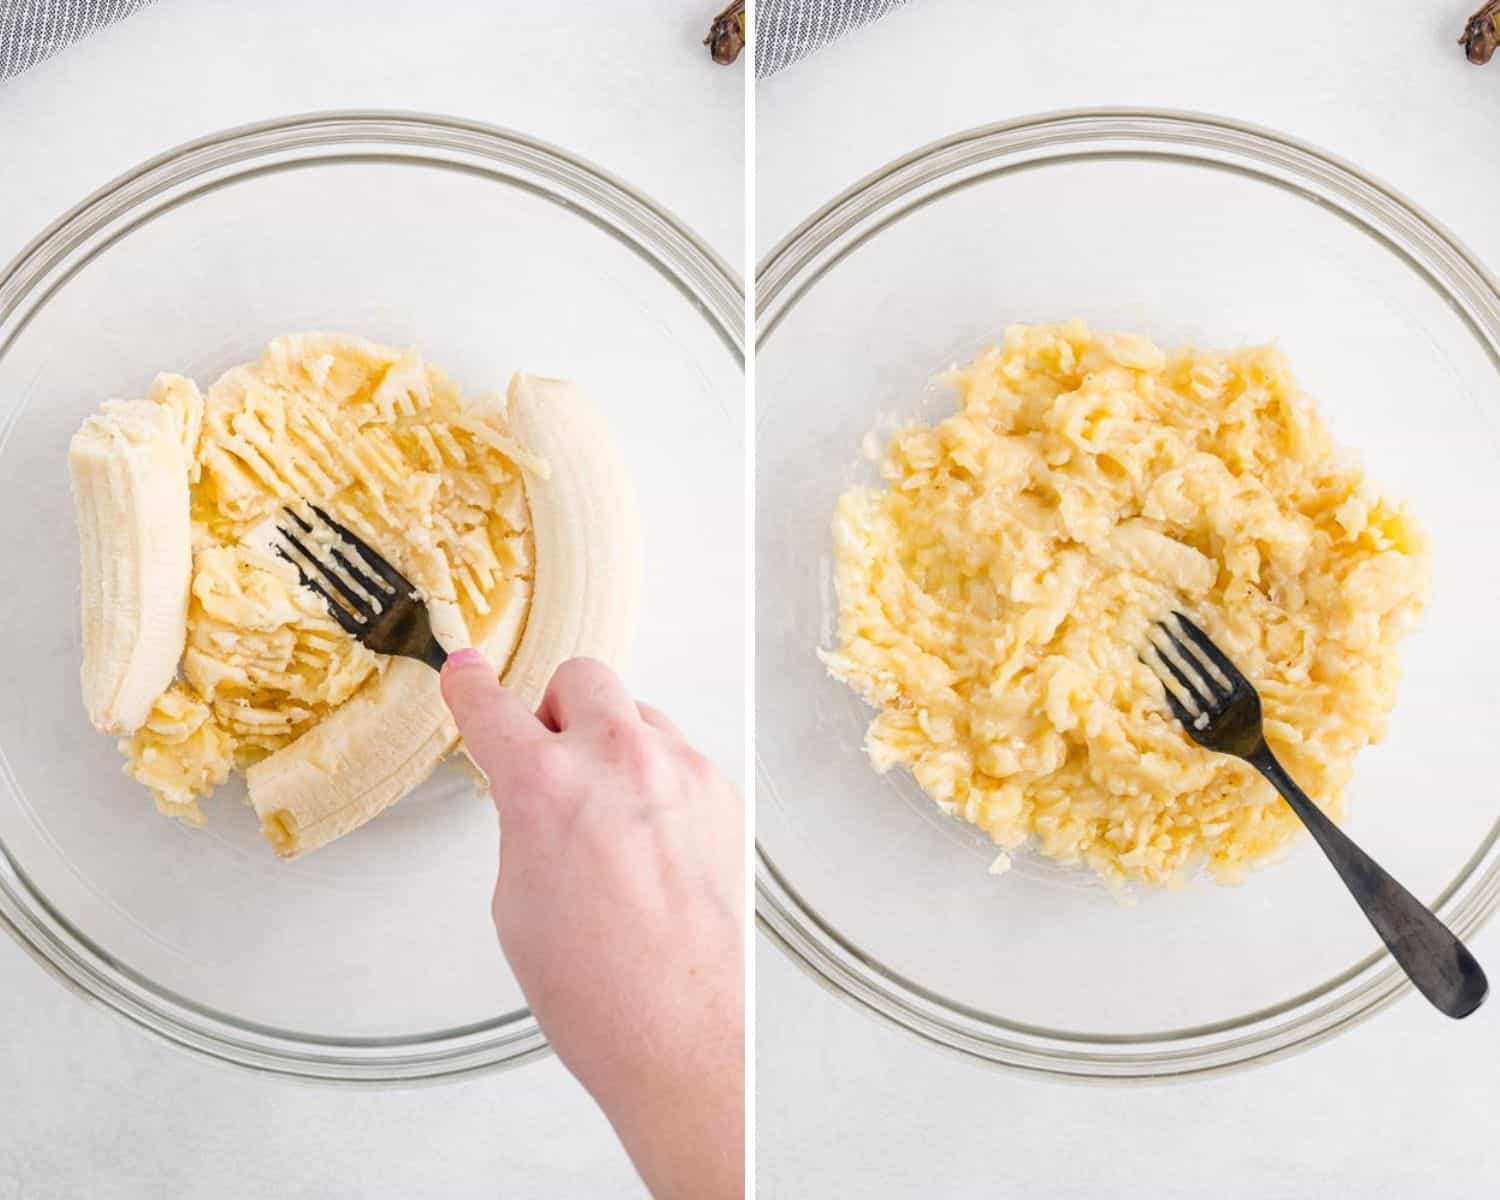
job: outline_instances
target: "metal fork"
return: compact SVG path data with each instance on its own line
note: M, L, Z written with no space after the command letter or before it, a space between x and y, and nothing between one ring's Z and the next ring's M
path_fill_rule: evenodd
M448 655L432 634L429 615L415 588L391 563L345 526L316 505L308 505L310 512L351 549L366 569L362 569L336 545L329 546L328 555L338 567L332 568L313 551L322 539L312 539L317 527L291 508L284 509L276 530L288 545L274 545L275 552L296 568L303 584L322 597L337 624L376 653L415 658L440 671ZM314 545L309 547L292 529L292 525Z
M1311 833L1399 965L1428 1000L1443 1013L1456 1019L1469 1015L1485 1001L1489 985L1481 967L1459 939L1340 830L1297 785L1274 756L1264 739L1260 697L1248 680L1198 626L1179 612L1156 626L1150 654L1142 656L1161 681L1169 706L1192 739L1206 749L1244 759L1270 781Z

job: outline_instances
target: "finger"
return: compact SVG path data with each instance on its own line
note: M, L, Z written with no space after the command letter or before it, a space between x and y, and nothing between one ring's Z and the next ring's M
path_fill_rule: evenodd
M491 780L495 781L510 758L516 742L534 740L546 736L545 728L514 693L500 685L493 667L478 650L464 649L450 655L440 675L443 697L454 717L468 752Z
M675 739L685 741L680 729L660 710L646 703L638 703L637 708L642 721L649 726Z
M542 720L556 730L613 719L639 720L636 705L617 674L603 662L587 658L574 658L558 667L547 687L539 713Z

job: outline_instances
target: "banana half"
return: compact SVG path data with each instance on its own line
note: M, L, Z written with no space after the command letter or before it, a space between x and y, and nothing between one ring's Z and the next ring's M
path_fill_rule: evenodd
M476 642L493 660L515 646L509 662L497 663L502 681L535 708L556 668L570 657L589 656L622 667L635 626L641 586L641 538L633 486L599 413L581 391L567 382L517 374L508 389L509 422L518 440L538 461L522 464L535 544L534 584L530 596L519 594ZM419 662L396 658L377 680L306 734L247 769L249 794L263 831L278 855L292 859L318 848L367 822L420 784L458 743L458 732L443 701L437 674ZM450 650L459 648L451 632L444 640Z
M71 438L68 463L80 534L82 565L82 692L89 719L98 731L128 734L144 724L155 700L172 683L186 638L192 552L189 507L189 460L183 424L169 406L149 400L110 401Z

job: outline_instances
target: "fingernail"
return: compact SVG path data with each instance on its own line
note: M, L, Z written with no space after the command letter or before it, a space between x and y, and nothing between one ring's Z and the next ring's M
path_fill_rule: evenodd
M467 647L451 652L446 659L445 669L456 669L474 665L482 666L487 665L487 661L482 652L475 648Z

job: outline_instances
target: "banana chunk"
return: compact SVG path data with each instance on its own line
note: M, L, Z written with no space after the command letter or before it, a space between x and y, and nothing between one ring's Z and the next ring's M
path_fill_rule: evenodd
M82 567L82 692L89 719L97 730L128 735L144 724L156 699L171 685L185 643L191 566L191 530L189 512L189 470L182 430L171 409L148 400L107 402L71 439L68 462L80 536Z
M622 668L635 629L640 599L642 563L641 534L635 494L628 471L595 407L580 390L568 382L518 373L508 389L509 419L518 439L550 466L546 478L530 471L525 476L536 554L535 587L529 621L504 682L535 708L558 665L572 657L591 657Z
M527 455L520 458L535 544L534 582L527 593L518 588L472 640L496 662L504 683L535 708L556 667L570 657L589 656L623 667L638 612L641 575L640 529L633 486L597 409L577 387L563 382L517 374L508 388L508 422ZM418 786L457 745L458 732L443 702L437 675L421 663L396 659L381 678L303 736L247 769L249 795L267 838L280 857L297 858L361 826ZM462 645L462 630L442 637L450 650Z
M640 533L632 485L597 410L571 383L517 374L505 398L466 399L452 380L417 354L338 334L310 333L277 338L257 361L230 368L204 392L183 375L160 374L144 400L109 402L75 434L69 458L83 557L83 693L91 722L116 736L129 774L151 791L160 812L196 826L205 823L202 802L235 770L243 771L262 830L278 856L296 858L343 836L412 792L459 743L435 673L420 662L376 656L347 634L272 548L271 530L286 504L321 504L392 559L427 606L435 635L449 649L476 645L533 708L560 662L584 654L621 666L634 628L640 589Z

